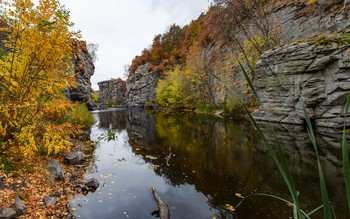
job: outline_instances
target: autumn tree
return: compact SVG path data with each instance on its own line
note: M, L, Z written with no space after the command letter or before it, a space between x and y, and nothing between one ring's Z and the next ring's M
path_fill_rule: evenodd
M97 53L99 46L97 43L88 43L87 45L87 49L89 53L91 56L93 63L97 63L96 62L98 59Z
M273 0L252 0L248 1L244 0L214 0L214 7L217 11L216 18L212 20L212 24L216 27L212 30L225 40L226 44L236 56L240 56L242 62L252 71L254 71L256 60L249 59L249 52L253 52L259 56L265 51L280 43L279 29L276 23L272 24L273 20L269 17L271 10L277 1ZM249 45L249 51L246 50L246 45Z
M138 67L147 63L150 63L150 70L157 71L161 71L168 70L178 64L184 64L185 60L181 52L184 36L185 36L184 29L173 23L164 34L159 34L154 37L152 45L150 49L144 49L141 55L137 56L133 59L129 69L129 74L131 75L135 72Z
M70 30L72 24L70 20L69 11L62 7L57 0L40 0L36 7L31 0L2 1L2 19L7 25L1 30L9 33L3 41L7 51L0 59L0 141L1 153L12 153L18 156L31 157L40 151L49 154L68 150L71 145L70 139L71 135L77 132L79 128L64 120L64 116L74 106L66 98L63 93L66 88L75 85L75 77L70 59L72 55L71 39L78 34Z

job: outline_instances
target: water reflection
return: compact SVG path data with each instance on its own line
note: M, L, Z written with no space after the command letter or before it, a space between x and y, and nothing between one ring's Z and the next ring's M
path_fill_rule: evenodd
M124 111L106 112L97 114L100 126L93 128L92 139L111 126L119 131L118 141L113 143L102 143L94 154L99 173L92 173L88 176L98 177L105 186L99 193L77 198L74 202L79 207L77 213L84 218L126 218L154 218L150 215L156 208L150 193L150 187L155 185L159 193L169 206L172 218L287 218L292 215L292 209L283 203L267 197L260 197L250 198L237 209L236 216L226 210L225 204L234 205L241 200L234 193L248 194L259 192L274 194L285 198L289 197L287 189L278 171L254 130L249 124L243 121L224 120L219 118L185 113L175 114L160 112L146 112L140 109ZM307 211L316 207L321 203L320 198L316 165L312 147L308 143L307 135L294 127L274 127L286 152L297 186L300 190L300 197L302 205ZM338 157L339 150L330 150L326 139L319 137L322 148L322 159L330 188L330 194L339 218L347 218L344 191ZM118 202L97 203L105 196L117 197ZM113 174L117 177L103 178L109 174ZM319 214L315 218L323 216ZM90 200L87 204L86 199Z

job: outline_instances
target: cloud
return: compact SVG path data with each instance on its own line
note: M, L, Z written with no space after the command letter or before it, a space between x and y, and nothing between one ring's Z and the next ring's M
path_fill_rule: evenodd
M130 64L133 57L141 53L142 50L150 46L155 35L164 32L171 24L176 23L182 26L197 18L200 14L208 8L208 0L109 0L97 1L93 0L60 0L61 4L71 11L71 19L75 24L75 28L82 31L83 39L89 42L99 44L99 49L97 53L99 60L95 63L96 68L95 73L92 79L93 88L98 89L97 82L112 78L123 77L124 71L124 65Z

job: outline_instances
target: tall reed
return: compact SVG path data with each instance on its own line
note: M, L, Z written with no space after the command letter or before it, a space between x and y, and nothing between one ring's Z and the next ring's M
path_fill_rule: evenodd
M255 128L262 139L284 180L293 201L291 202L280 197L269 194L257 193L249 195L236 205L236 209L247 197L261 195L272 197L285 202L293 206L293 213L294 219L310 218L312 214L323 208L324 218L327 219L332 219L335 215L330 203L329 198L319 154L314 130L304 101L300 94L300 98L305 120L306 120L308 134L316 155L318 172L320 184L320 191L322 199L322 205L314 209L307 213L301 208L297 189L295 186L287 161L280 143L276 134L272 127L271 130L277 146L275 150L266 137L260 126L254 118L240 97L239 100ZM345 125L346 115L350 107L350 93L349 93L345 107L344 113L345 115L342 140L342 156L344 172L344 178L346 187L348 208L350 213L350 169L348 151L346 136L346 123ZM266 110L263 105L247 72L240 62L238 62L248 84L261 107ZM215 74L212 75L229 89L232 93L236 93L233 88Z

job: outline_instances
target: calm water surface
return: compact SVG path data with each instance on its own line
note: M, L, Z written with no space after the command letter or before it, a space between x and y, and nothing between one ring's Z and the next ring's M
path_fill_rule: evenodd
M292 208L273 198L258 196L247 198L234 214L226 209L226 204L235 205L242 199L235 196L235 192L244 195L260 192L272 194L289 199L288 191L277 169L253 128L246 121L225 119L185 113L180 114L146 111L138 109L98 112L93 113L97 122L92 128L91 139L99 142L94 152L86 178L94 177L100 181L100 187L96 192L85 195L76 195L71 202L72 210L78 218L125 218L138 219L157 218L153 214L158 209L151 192L151 187L155 186L159 194L168 205L172 219L231 218L247 219L251 218L272 219L289 218L292 214ZM277 126L276 131L287 154L288 159L300 196L301 204L305 210L309 211L321 204L320 198L315 157L307 136L299 127ZM346 202L340 162L340 152L337 140L329 137L318 137L330 195L338 218L347 218ZM101 138L111 129L116 132L117 139L110 141ZM312 218L323 218L320 213Z

